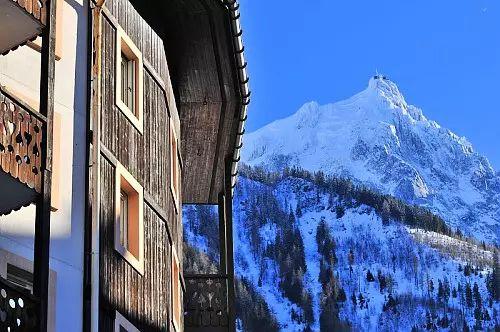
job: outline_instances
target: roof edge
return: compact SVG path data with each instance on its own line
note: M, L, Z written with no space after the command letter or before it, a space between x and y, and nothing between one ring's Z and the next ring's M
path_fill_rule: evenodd
M247 70L247 63L244 54L244 46L242 36L243 31L241 27L240 18L239 3L235 0L220 0L225 7L229 10L231 21L231 26L233 41L233 51L235 56L238 75L240 94L240 108L238 130L231 163L231 181L232 195L237 182L238 166L241 156L241 149L243 146L243 136L245 132L245 124L247 117L248 106L250 102L250 98L251 92L249 86L249 78Z

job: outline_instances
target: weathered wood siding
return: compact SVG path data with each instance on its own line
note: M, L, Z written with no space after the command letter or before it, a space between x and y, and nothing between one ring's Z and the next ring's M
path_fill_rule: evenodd
M102 331L111 331L116 309L142 331L170 330L170 297L171 243L175 243L182 267L182 229L180 212L176 211L170 190L169 112L174 121L178 133L178 117L174 102L166 58L162 40L139 15L127 0L107 0L102 23L102 74L101 143L138 181L144 187L144 231L145 269L143 277L128 264L114 248L114 205L115 168L112 158L101 153L100 252L100 286L101 300L100 327ZM141 51L144 59L144 128L142 136L115 105L115 63L116 27L117 23L122 28Z

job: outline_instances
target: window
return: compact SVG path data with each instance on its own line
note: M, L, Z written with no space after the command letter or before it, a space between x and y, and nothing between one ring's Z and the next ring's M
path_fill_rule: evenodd
M126 260L135 269L142 275L144 270L144 238L143 215L143 190L141 186L125 168L119 163L116 168L115 225L115 250L119 252Z
M141 332L132 324L122 315L118 312L116 312L114 328L114 332Z
M181 323L182 305L181 291L180 278L180 267L175 245L172 245L172 261L171 276L172 312L172 322L176 331L180 331L179 327Z
M137 118L135 100L136 94L135 73L136 61L133 59L129 59L126 54L122 52L121 57L121 100Z
M116 70L115 74L116 78L116 105L127 118L136 128L139 132L143 133L143 67L142 54L122 29L118 26L116 41Z
M174 201L175 206L178 212L179 211L180 189L180 166L178 151L178 142L173 121L171 119L169 124L170 132L170 161L171 175L170 179L171 185L171 190Z

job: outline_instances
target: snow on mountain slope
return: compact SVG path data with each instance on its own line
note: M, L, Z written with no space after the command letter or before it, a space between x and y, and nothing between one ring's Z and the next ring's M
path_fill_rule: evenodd
M397 222L384 225L380 217L369 206L349 206L339 196L333 199L305 179L287 178L272 186L242 177L235 193L234 212L237 274L251 281L259 294L265 299L283 331L326 330L320 323L325 297L321 274L322 257L318 250L317 239L319 223L324 222L335 242L334 291L328 297L338 299L339 289L343 290L347 296L345 300L337 300L338 319L348 324L350 329L358 331L410 331L414 326L423 331L429 319L430 325L448 324L450 330L461 330L464 318L469 327L477 324L474 315L474 305L467 304L466 288L477 284L481 303L476 305L491 318L483 321L484 327L492 327L496 325L495 314L500 308L499 303L488 304L489 295L486 285L487 275L492 270L478 261L456 259L433 248L424 241L415 240L414 233L426 234L450 247L457 240L438 234L408 228ZM303 272L304 290L312 296L310 304L314 314L311 322L304 319L304 305L295 303L285 296L285 286L279 275L279 262L274 260L276 250L288 251L288 248L270 248L283 233L285 227L297 227L304 244L303 252L307 268ZM263 200L267 201L276 200L284 215L292 207L301 206L301 212L297 213L292 226L275 217L275 212L263 204ZM483 265L473 273L465 273L463 268L466 263L474 266ZM344 213L339 218L333 206L346 206ZM395 299L394 308L388 305L390 296ZM367 280L368 271L373 274L374 280ZM438 330L449 330L439 325ZM425 318L430 311L433 317ZM351 251L353 259L351 263L349 257ZM490 251L487 259L492 260ZM331 317L335 312L327 312Z
M449 225L479 239L498 244L500 237L500 174L495 172L487 159L476 152L466 138L458 136L449 130L426 118L421 110L407 103L395 83L383 78L372 78L365 90L346 100L321 106L314 102L306 103L292 116L274 122L246 136L242 159L247 165L262 166L269 170L278 170L288 166L298 166L311 171L319 171L349 178L412 203L428 207L446 220Z

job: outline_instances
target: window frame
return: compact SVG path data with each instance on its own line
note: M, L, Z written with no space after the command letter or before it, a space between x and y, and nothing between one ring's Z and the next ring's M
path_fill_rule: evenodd
M144 197L143 188L139 183L122 165L118 163L115 170L115 218L114 241L114 248L141 276L144 275L144 222L143 213ZM122 232L121 221L122 191L126 192L128 197L127 208L128 206L127 216L128 220L127 225L127 248L122 241ZM130 248L132 242L136 247L137 255L132 252ZM137 237L133 242L130 238L135 232ZM130 227L132 221L137 223L134 227Z
M180 203L181 183L181 169L179 147L179 141L175 129L173 120L170 118L169 124L170 156L170 190L173 198L175 209L177 214L179 214Z
M170 245L172 249L171 262L171 317L172 317L171 321L175 331L180 331L181 322L183 309L182 296L182 291L181 280L180 273L181 275L180 265L175 244ZM178 309L177 316L175 311L176 305ZM177 292L173 291L177 288Z
M138 47L134 44L130 38L121 27L116 27L116 43L115 47L116 51L115 58L115 104L126 117L133 126L143 135L143 79L144 70L143 67L143 59L142 54ZM130 109L122 99L122 52L129 61L134 61L135 73L135 87L134 92L135 96L134 101L134 108Z
M136 327L121 314L117 311L115 311L114 330L114 332L121 332L119 327L125 328L127 332L140 332L140 330Z

